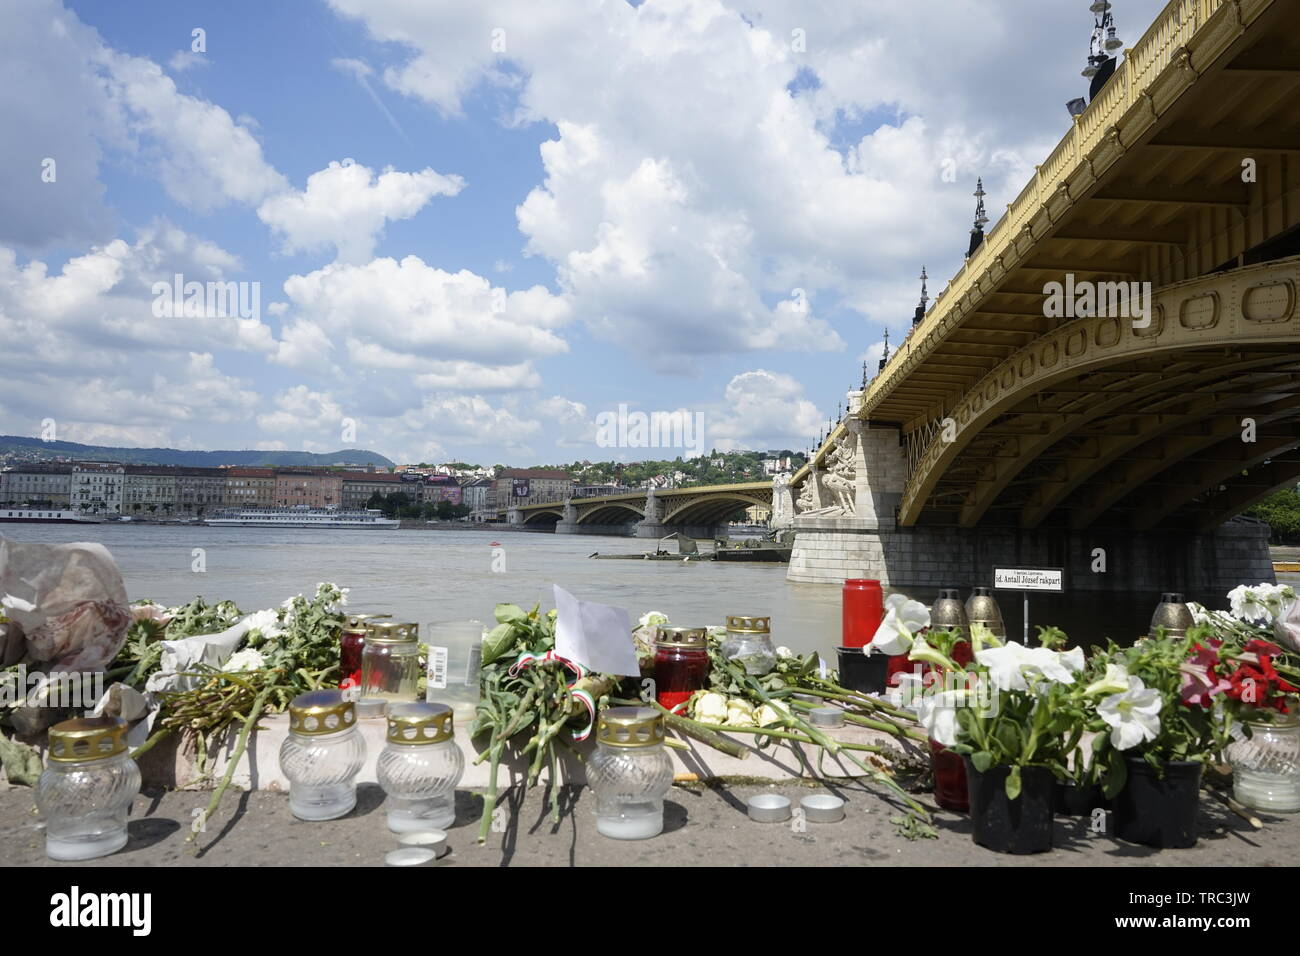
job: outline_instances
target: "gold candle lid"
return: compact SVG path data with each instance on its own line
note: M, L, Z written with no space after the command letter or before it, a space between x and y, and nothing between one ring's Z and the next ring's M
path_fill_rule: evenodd
M665 735L665 726L662 712L647 707L613 707L605 710L600 714L597 727L597 742L612 746L627 748L645 747L663 743Z
M726 629L730 631L744 633L770 633L770 617L765 616L761 617L754 616L728 615Z
M54 725L48 732L48 757L55 762L72 762L105 759L119 755L127 750L126 736L128 728L126 721L116 717L103 716L67 720Z
M385 644L393 644L415 642L418 636L418 625L414 623L383 621L375 621L366 623L366 641L370 643Z
M420 745L438 743L453 739L453 712L450 706L437 703L420 702L390 706L387 718L387 741L404 745Z
M290 731L300 735L309 736L336 733L354 726L356 718L354 701L346 698L341 690L321 690L304 693L295 698L289 705Z
M365 632L367 625L367 621L374 619L391 618L391 613L357 613L347 615L344 619L343 630L355 632L360 631Z
M700 627L671 627L661 626L657 628L656 646L686 648L702 650L707 647L706 628Z

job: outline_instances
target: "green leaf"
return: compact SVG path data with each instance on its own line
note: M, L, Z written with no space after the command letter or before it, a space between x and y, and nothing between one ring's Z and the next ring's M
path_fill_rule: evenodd
M1021 778L1020 767L1017 765L1012 765L1006 780L1005 787L1006 794L1009 799L1014 800L1018 798L1021 792Z
M528 615L519 605L502 603L495 606L494 615L499 624L518 623L522 623L528 619Z
M993 764L993 755L987 751L980 751L972 754L971 758L972 763L976 770L982 773L987 772Z
M515 642L515 625L508 623L502 623L491 630L483 640L482 649L481 666L489 665L508 650Z
M1127 767L1125 759L1119 754L1113 754L1104 780L1103 793L1107 799L1113 799L1122 790L1127 779Z

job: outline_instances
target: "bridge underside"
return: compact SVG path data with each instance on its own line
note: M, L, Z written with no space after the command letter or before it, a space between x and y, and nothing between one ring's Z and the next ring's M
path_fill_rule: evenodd
M1248 30L1232 27L1233 8L1224 7L1138 96L1126 93L1120 72L1079 120L1088 151L1056 151L1040 169L1040 177L1057 176L1054 188L1027 185L1013 223L1000 223L960 276L959 291L941 300L864 400L863 415L876 427L898 427L907 453L909 476L897 519L902 526L1210 530L1300 473L1300 126L1300 3L1250 2ZM1083 319L1046 308L1047 285L1073 283L1151 283L1156 299L1149 329L1133 329L1130 315Z

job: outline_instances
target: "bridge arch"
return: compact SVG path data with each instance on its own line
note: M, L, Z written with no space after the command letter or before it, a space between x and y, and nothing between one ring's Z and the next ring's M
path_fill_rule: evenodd
M1197 458L1242 430L1243 418L1250 418L1284 448L1288 423L1300 420L1300 357L1294 348L1300 337L1295 290L1300 283L1300 258L1290 258L1178 283L1157 293L1149 327L1137 327L1131 319L1088 317L1071 321L1019 348L967 390L950 413L958 426L955 441L945 442L942 431L935 432L915 460L900 507L899 523L913 525L925 514L951 514L962 526L974 526L992 511L1013 511L1020 527L1035 528L1059 511L1071 511L1070 525L1079 529L1097 522L1134 489L1174 465ZM1216 483L1212 468L1206 472L1206 487ZM1204 489L1180 489L1190 499Z
M772 504L770 496L765 499L761 495L713 491L709 494L688 498L667 508L662 519L663 524L686 525L703 525L720 523L741 509L756 506L770 509Z
M644 506L639 506L630 500L620 500L591 505L585 508L579 508L577 520L577 524L608 525L624 524L644 518Z
M563 513L561 509L557 509L545 508L546 509L531 510L524 512L523 523L526 525L535 525L554 524L563 519Z

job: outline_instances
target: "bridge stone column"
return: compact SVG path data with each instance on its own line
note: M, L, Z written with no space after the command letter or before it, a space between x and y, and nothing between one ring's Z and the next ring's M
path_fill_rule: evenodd
M507 523L511 525L522 525L524 522L522 514L516 507L510 507L507 511Z
M794 497L789 482L790 476L787 472L775 476L773 481L771 521L771 527L778 530L792 528L795 516Z
M841 512L795 515L792 524L796 534L787 577L793 581L813 583L838 583L850 577L866 577L889 580L884 567L883 541L896 531L896 512L903 495L907 474L906 457L897 428L871 427L868 422L853 415L846 424L854 440L853 513ZM811 512L823 511L833 503L831 494L824 493L820 472L812 471L807 480L811 482ZM850 409L860 393L850 393Z
M578 519L577 510L571 499L566 499L561 520L556 524L555 533L560 534L575 534L580 533L578 527Z
M856 438L855 502L856 506L855 527L886 531L894 529L896 512L901 501L907 476L907 464L898 429L889 428L869 428L867 422L859 418L851 418L846 425Z
M635 525L635 536L641 538L660 538L666 536L670 531L662 522L662 505L656 498L653 486L647 489L645 505L645 517Z

